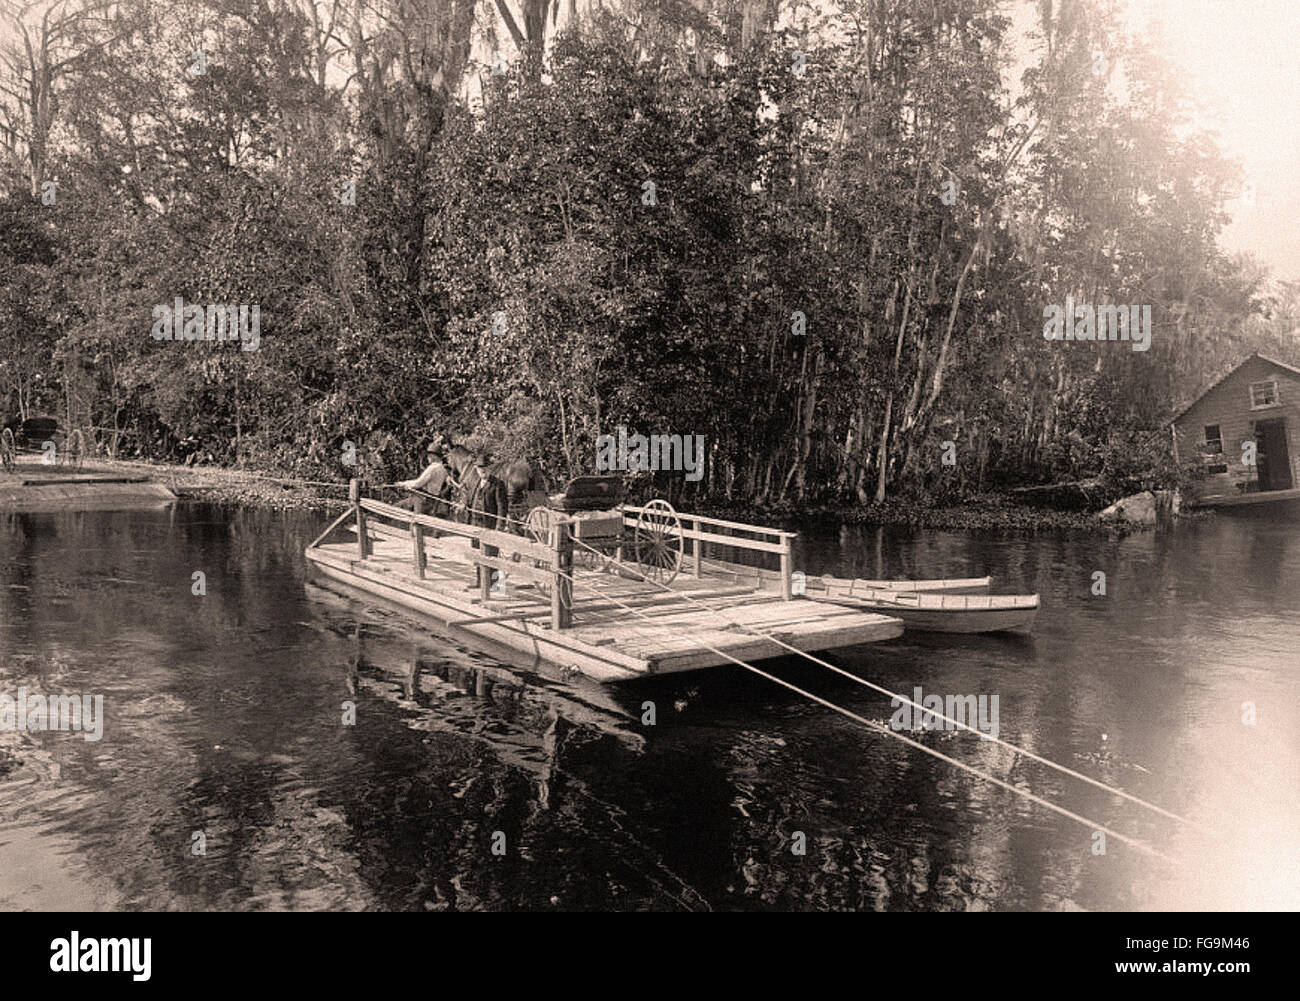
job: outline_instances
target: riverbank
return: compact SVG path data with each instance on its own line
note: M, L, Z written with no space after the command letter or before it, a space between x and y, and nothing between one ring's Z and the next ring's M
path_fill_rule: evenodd
M763 524L818 522L940 530L988 531L992 530L1069 531L1109 535L1124 534L1140 528L1127 522L1099 522L1095 512L1030 506L1002 494L985 494L958 504L929 507L913 502L893 501L869 505L757 505L745 502L704 504L692 509L701 514ZM257 471L218 467L101 459L86 463L85 470L127 470L152 477L171 488L180 499L254 506L283 510L341 511L346 505L347 485L289 479Z
M180 499L261 507L282 510L340 511L347 506L347 483L328 484L317 481L294 480L254 471L214 466L191 466L130 460L96 459L85 463L83 471L126 471L149 476L170 488Z
M1142 526L1130 522L1098 520L1096 512L1077 510L1060 510L1020 503L1003 495L987 494L957 504L929 507L914 502L888 501L882 504L860 505L820 505L796 508L793 504L758 506L745 504L711 505L699 513L740 520L770 524L783 523L834 522L839 524L939 530L987 531L998 530L1085 532L1113 536L1141 530Z

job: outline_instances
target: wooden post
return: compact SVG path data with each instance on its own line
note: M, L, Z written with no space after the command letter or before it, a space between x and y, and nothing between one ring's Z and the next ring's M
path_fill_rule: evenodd
M696 535L693 547L693 574L696 579L701 579L702 557L702 547L703 543L700 537L701 531L701 527L698 518L693 520L693 529Z
M567 518L558 517L552 521L550 538L554 571L551 596L551 630L558 631L571 626L573 552L570 522Z
M476 568L479 580L480 592L480 598L485 606L490 601L491 597L492 578L493 568L479 563Z
M367 532L366 515L360 503L360 481L356 478L351 478L349 484L349 500L355 507L358 538L358 558L364 560L369 554L369 541Z
M414 568L419 579L425 579L426 574L427 558L424 543L424 526L413 522L411 526L413 545Z
M784 601L792 601L792 535L782 535L780 561L782 596Z

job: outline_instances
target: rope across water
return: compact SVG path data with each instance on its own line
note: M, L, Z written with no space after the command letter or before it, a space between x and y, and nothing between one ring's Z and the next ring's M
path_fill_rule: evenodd
M726 626L769 641L794 654L865 687L890 697L961 729L976 733L986 740L1019 755L1185 825L1196 827L1191 820L999 738L992 737L961 721L927 708L904 696L866 680L792 645L776 636L735 621L689 595L655 581L628 564L620 564L620 572L631 572L643 582L659 588L675 599L687 602L722 621ZM771 674L704 641L699 642L705 648L753 673L822 705L877 732L882 733L1061 815L1110 836L1144 853L1168 862L1177 862L1174 858L1135 839L1109 828L903 735L880 723L863 717ZM559 573L573 587L581 586L637 617L653 622L650 616L597 587L576 580L572 574ZM461 511L524 526L520 520L460 506ZM574 537L572 543L599 555L599 551ZM446 503L450 502L414 488L412 492ZM400 486L396 484L382 484L382 488Z

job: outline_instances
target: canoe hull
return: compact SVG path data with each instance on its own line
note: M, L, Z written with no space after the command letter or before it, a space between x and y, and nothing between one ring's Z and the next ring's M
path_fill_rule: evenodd
M904 621L904 630L954 634L966 634L1004 632L1030 632L1038 609L1024 610L993 610L977 612L940 612L891 610L887 613ZM875 606L865 605L869 609Z
M978 595L988 594L991 584L991 577L971 578L897 580L849 579L828 577L809 578L809 586L823 586L830 597L856 596L865 591L878 591L905 594L933 594Z
M853 599L853 605L900 619L907 631L961 634L1026 631L1031 629L1039 607L1039 596L967 596L946 594L928 595L909 593L881 594L874 598L861 597Z
M826 575L806 575L803 579L803 594L821 599L855 598L865 592L916 593L937 593L961 595L981 595L989 593L992 577L903 580L887 580L842 578ZM780 572L714 559L703 559L703 569L711 575L730 575L735 579L765 590L780 590L782 583ZM684 559L684 572L691 572L690 556Z

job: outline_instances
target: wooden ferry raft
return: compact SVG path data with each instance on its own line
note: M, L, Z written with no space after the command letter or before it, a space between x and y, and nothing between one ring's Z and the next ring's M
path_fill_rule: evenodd
M682 571L665 587L648 583L617 559L574 565L570 517L556 512L546 542L415 513L360 495L354 481L352 507L307 548L306 557L322 574L435 619L467 636L506 646L540 664L608 682L729 664L728 656L749 661L790 653L763 633L803 651L821 651L899 637L904 625L893 617L791 595L788 583L779 590L734 582L728 574L713 574L694 555L709 543L775 554L788 569L793 533L685 514L681 537L693 550L682 555ZM625 506L620 511L626 525L632 526L643 509ZM504 574L494 590L485 572L479 580L478 566ZM483 547L496 547L498 555L486 555ZM348 538L327 541L346 530Z

